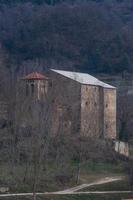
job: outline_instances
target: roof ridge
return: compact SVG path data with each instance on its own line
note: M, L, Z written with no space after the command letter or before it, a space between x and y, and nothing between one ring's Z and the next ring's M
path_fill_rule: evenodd
M93 85L100 86L106 88L115 89L115 87L104 82L99 80L99 79L87 73L68 71L62 70L51 69L51 71L55 72L64 76L80 83L80 84Z
M24 77L23 79L26 80L39 80L48 79L48 77L47 77L41 73L36 71L34 71Z

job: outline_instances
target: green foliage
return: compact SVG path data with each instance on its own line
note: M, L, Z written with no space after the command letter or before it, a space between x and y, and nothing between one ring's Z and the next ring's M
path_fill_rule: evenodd
M85 163L87 164L83 165L84 171L85 169L87 173L87 171L89 172L97 174L121 174L124 172L124 163L120 162L121 163L115 163L113 164L105 162L98 162L94 163L92 162L88 162L90 163Z

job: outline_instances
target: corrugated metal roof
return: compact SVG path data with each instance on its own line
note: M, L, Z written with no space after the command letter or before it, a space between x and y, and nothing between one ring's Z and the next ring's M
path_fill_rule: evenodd
M49 79L47 77L40 73L36 72L33 72L29 74L22 79L27 80L38 80Z
M82 73L69 71L60 70L50 69L53 71L59 74L71 79L76 81L82 84L90 85L94 85L99 86L106 88L115 89L115 87L105 83L94 77L86 73Z

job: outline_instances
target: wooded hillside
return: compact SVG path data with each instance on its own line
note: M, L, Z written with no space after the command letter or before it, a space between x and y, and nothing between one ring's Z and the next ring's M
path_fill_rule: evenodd
M5 55L7 55L5 67L9 67L13 66L14 70L22 70L23 63L31 62L29 69L35 64L37 68L41 65L45 69L50 67L57 68L73 69L75 70L92 72L119 73L125 71L133 72L133 54L133 2L129 0L51 0L7 0L9 1L0 0L0 41Z

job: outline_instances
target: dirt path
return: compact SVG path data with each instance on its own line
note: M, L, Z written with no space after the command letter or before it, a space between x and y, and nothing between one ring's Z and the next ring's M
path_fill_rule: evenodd
M80 190L94 185L98 185L112 182L118 181L123 179L123 177L115 177L109 178L111 177L107 177L103 179L101 179L99 180L88 184L84 184L74 187L61 191L53 192L35 193L38 195L62 195L79 194L109 194L126 193L131 193L131 191L91 191L83 192L78 190ZM19 193L17 194L0 194L0 197L5 197L22 196L33 196L33 193Z
M61 194L71 193L75 193L75 192L80 190L94 185L98 185L112 182L118 181L123 179L123 177L107 177L105 178L104 178L94 182L86 184L82 184L78 186L71 188L61 191L55 192Z
M87 192L82 192L66 193L61 193L53 192L49 193L51 192L40 193L36 193L37 197L39 194L39 196L50 195L72 195L70 194L75 195L79 194L77 195L84 194L133 194L133 192L131 191L89 191ZM30 196L33 196L33 193L20 193L18 194L1 194L0 197L11 197L22 196L20 197L24 196L26 197Z

